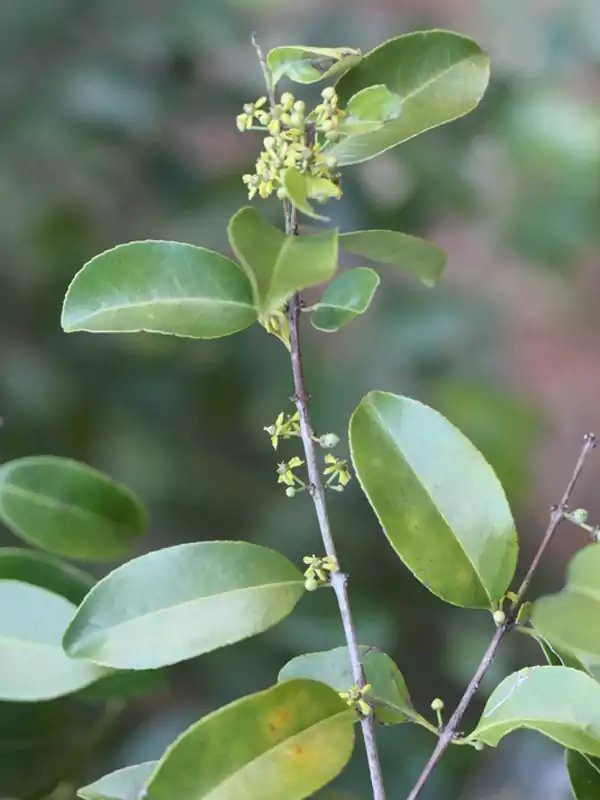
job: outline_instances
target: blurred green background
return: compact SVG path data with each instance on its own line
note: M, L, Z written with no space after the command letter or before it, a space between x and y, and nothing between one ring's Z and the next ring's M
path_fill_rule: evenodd
M230 338L202 343L157 337L66 336L58 327L62 296L74 272L91 256L124 241L147 238L178 239L226 251L227 218L247 200L239 175L250 167L261 140L237 132L234 119L242 103L262 94L261 77L249 37L256 30L265 47L292 44L371 47L388 37L424 27L446 27L472 36L492 54L493 82L479 110L457 123L432 131L369 163L346 170L344 200L333 209L341 229L387 227L430 237L450 252L445 281L432 292L388 271L373 310L336 337L306 331L306 369L316 429L344 434L349 413L372 387L405 393L434 405L473 438L503 479L517 517L525 559L541 535L549 505L559 497L585 430L600 428L600 325L597 312L600 199L600 6L596 0L303 0L2 0L0 7L0 398L2 460L43 452L79 458L130 484L149 504L152 521L146 549L205 539L245 539L275 547L294 560L321 549L308 498L288 501L274 481L276 457L264 432L292 393L284 348L257 328ZM331 595L307 596L293 615L266 635L170 669L164 685L131 701L88 764L78 746L98 722L93 696L32 706L0 704L0 797L45 797L57 770L67 769L75 780L92 779L114 768L157 757L177 733L201 715L231 700L274 683L279 668L294 654L337 646L344 641ZM435 695L453 707L492 635L490 615L453 609L432 597L397 561L354 482L343 496L331 495L331 512L362 642L383 648L399 662L417 706L425 713ZM484 754L458 747L446 757L430 784L428 798L512 800L569 797L560 748L534 735L519 734ZM404 798L435 743L426 732L405 726L380 730L381 750L390 798ZM513 636L503 647L464 725L473 723L489 690L508 670L540 660L528 639ZM585 539L573 528L558 539L534 588L560 587L569 554ZM368 797L364 758L359 746L351 765L323 799ZM597 467L584 477L577 499L600 518Z

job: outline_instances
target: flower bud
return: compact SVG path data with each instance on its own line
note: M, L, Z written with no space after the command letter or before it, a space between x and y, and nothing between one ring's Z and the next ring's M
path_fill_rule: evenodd
M318 583L316 579L314 578L307 578L305 581L305 586L306 590L310 592L315 590L318 589Z
M328 433L323 435L319 438L319 442L320 446L326 449L330 449L334 447L339 443L340 439L336 434L332 433Z
M330 86L331 87L326 87L321 93L322 98L325 100L330 100L334 98L336 94L335 88Z
M292 498L295 497L296 493L296 489L294 487L290 487L288 486L285 491L285 493L288 498Z
M498 609L493 613L493 617L495 624L499 627L505 623L506 619L506 615L504 611Z
M432 701L431 705L431 709L435 711L442 711L444 708L444 703L442 699L440 698L436 698Z
M573 521L577 524L585 524L588 519L588 511L583 508L579 508L571 512L570 516Z

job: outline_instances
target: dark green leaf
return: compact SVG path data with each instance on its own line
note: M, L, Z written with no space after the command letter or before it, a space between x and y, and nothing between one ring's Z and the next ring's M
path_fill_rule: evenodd
M448 31L433 30L407 34L390 40L365 55L362 61L343 76L336 86L342 107L357 93L370 86L385 84L391 93L401 96L403 103L399 117L388 122L379 130L345 138L331 152L341 166L365 161L423 132L463 116L477 106L487 86L489 78L489 59L472 40Z
M130 669L156 668L188 659L261 632L274 625L290 613L304 592L304 580L301 572L279 553L260 546L242 542L202 542L166 548L133 560L115 570L98 583L86 597L65 634L64 647L70 656L117 668Z
M373 261L398 267L412 273L428 287L435 285L442 275L447 259L446 253L439 247L423 239L394 231L382 230L370 230L344 233L340 235L340 245L346 252L358 255Z
M118 333L148 332L203 339L210 339L229 335L249 327L256 319L256 311L253 306L251 286L243 272L236 264L218 253L199 247L174 242L142 241L122 245L98 255L86 264L73 280L66 294L62 317L62 326L67 332L80 331Z
M576 800L598 800L600 797L600 759L588 756L573 750L567 750L565 754L567 771L569 776L569 780Z
M282 46L271 50L268 54L267 59L274 86L284 76L298 83L309 84L342 74L360 61L361 57L361 51L350 48L327 48L300 46Z
M495 747L503 737L512 731L522 728L535 730L556 741L563 746L600 757L600 686L584 672L565 667L543 666L525 668L507 677L494 691L487 702L477 728L469 735L468 740L478 740Z
M66 627L75 613L75 606L64 598L38 586L11 580L0 580L0 608L4 610L0 617L0 699L11 701L29 701L48 700L75 692L107 674L105 669L85 662L69 659L62 650L61 641Z
M401 114L403 102L400 96L393 93L384 85L366 87L348 100L346 109L347 115L340 124L340 131L346 135L365 133L380 129L386 121L398 118Z
M393 547L407 566L432 592L448 602L467 607L493 608L506 591L515 570L518 547L516 532L510 509L503 490L490 466L467 438L436 411L414 400L384 392L370 392L361 402L351 418L350 441L352 457L357 476Z
M165 671L161 669L152 669L154 670L116 671L112 673L77 693L77 698L86 703L98 704L111 700L127 700L150 695L156 696L167 691L169 686Z
M1 548L0 553L0 580L14 580L39 586L66 598L77 606L95 583L94 578L86 573L47 554L22 548Z
M14 534L39 547L55 554L82 560L96 561L113 560L129 552L146 527L146 514L142 505L132 492L102 473L76 461L52 456L32 456L9 462L0 467L0 518Z
M368 695L375 703L375 717L379 723L390 725L402 723L417 716L412 707L404 678L393 660L385 653L376 651L369 647L361 646L360 650L367 681L372 687ZM283 667L278 676L279 682L295 678L306 678L320 681L329 685L338 692L347 691L353 687L354 683L351 664L347 648L341 647L330 651L311 653L294 658Z
M294 206L300 211L311 218L319 220L328 220L328 217L317 214L309 201L311 198L326 201L328 197L338 198L342 195L340 188L330 180L306 175L293 168L289 168L284 172L282 180L288 197Z
M140 800L143 796L144 788L159 762L151 761L121 769L103 777L97 781L78 790L77 795L84 800Z
M166 752L147 788L147 800L202 800L228 800L242 797L246 800L303 800L328 783L344 768L352 753L354 741L354 713L332 689L324 684L306 680L290 680L262 692L241 699L209 715L186 731Z
M368 268L363 267L347 270L332 281L315 307L311 315L312 325L319 330L328 332L336 331L353 320L357 315L365 312L369 306L379 283L379 277L377 273Z
M286 301L297 291L328 281L333 275L337 267L338 238L336 229L309 236L287 236L270 224L253 207L245 207L235 214L230 222L228 232L231 246L251 281L256 305L262 318L267 318L282 309Z

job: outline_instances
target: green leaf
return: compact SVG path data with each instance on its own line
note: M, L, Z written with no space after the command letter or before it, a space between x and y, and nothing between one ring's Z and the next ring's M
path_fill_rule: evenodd
M494 691L487 702L477 728L467 738L472 741L478 740L495 747L503 737L512 731L522 728L535 730L566 747L600 757L600 686L591 678L583 672L566 667L539 666L525 668L507 677Z
M98 704L111 700L126 701L150 695L155 697L168 691L169 685L165 670L159 669L151 670L115 671L88 687L77 693L76 697L84 703Z
M17 701L31 701L48 700L75 692L107 674L106 670L88 663L69 659L62 650L61 641L66 627L75 613L75 606L66 599L38 586L11 580L0 580L0 608L5 610L0 616L0 700Z
M354 713L332 689L324 684L306 680L290 680L259 693L245 697L209 715L190 728L167 750L147 788L146 800L187 800L244 798L248 800L300 800L309 796L332 780L345 766L352 753L354 741Z
M340 198L341 194L340 188L330 180L306 175L293 168L289 168L283 173L282 181L288 197L294 206L305 215L317 220L328 221L328 217L317 214L309 201L312 198L318 198L325 201L328 197Z
M39 586L64 597L77 606L95 583L94 578L86 573L47 554L22 548L1 548L0 553L0 580L14 580Z
M77 796L86 800L140 800L149 779L155 770L158 763L157 761L150 761L141 764L127 767L116 771L103 777L97 781L82 788L77 791Z
M446 253L439 247L421 238L389 230L368 230L340 234L340 245L347 252L367 258L373 261L398 267L407 270L429 287L435 285L440 279L447 261Z
M493 608L506 591L515 570L518 548L516 533L510 509L502 488L490 466L467 438L436 411L414 400L384 392L370 392L361 402L352 417L350 425L350 442L353 464L360 483L394 549L413 573L432 592L448 602L464 607Z
M210 339L229 335L249 327L256 319L256 311L253 306L251 286L243 272L234 262L215 252L187 244L159 241L142 241L128 243L107 251L91 259L74 278L66 294L62 316L62 326L66 332L81 331L115 333L147 332L203 339Z
M403 98L402 110L398 118L385 123L380 130L348 137L330 151L340 166L365 161L425 131L456 119L468 113L478 105L489 81L489 58L471 39L447 31L433 30L407 34L391 39L370 52L338 82L337 89L342 108L357 93L370 86L385 84L390 92Z
M600 544L593 544L576 553L569 566L566 586L560 593L538 599L534 604L531 621L534 627L551 645L577 659L595 676L600 672Z
M321 299L315 306L311 315L311 320L314 327L319 330L329 332L336 331L353 320L357 315L365 312L371 303L380 280L378 274L371 269L362 267L347 270L338 276L326 289Z
M252 284L255 304L262 318L267 318L282 309L286 301L297 291L326 282L333 276L337 267L338 237L336 229L313 235L287 236L267 222L253 207L244 207L231 218L228 230L230 244Z
M283 46L272 49L268 54L267 61L271 74L274 87L284 75L296 83L307 84L314 83L334 76L339 76L359 62L362 56L360 50L349 48L327 48L300 46Z
M371 132L380 129L386 121L399 118L402 111L403 101L399 95L393 93L384 85L368 87L360 91L349 100L345 110L347 115L340 124L340 131L347 135Z
M386 653L376 651L369 647L361 646L360 651L367 682L372 686L368 696L375 701L375 718L380 723L390 725L402 723L417 716L412 706L403 676L394 662ZM347 648L341 647L334 650L307 654L294 658L281 669L277 680L283 681L295 678L305 678L322 681L338 692L347 691L353 687L354 682L351 664Z
M82 603L66 632L63 643L67 653L74 658L84 658L102 665L127 669L145 669L163 666L194 657L259 633L274 625L290 613L304 592L303 574L279 553L260 546L241 542L201 542L166 548L132 560L109 574L95 586Z
M542 637L536 635L535 638L541 649L549 666L566 666L590 674L589 670L575 657L568 653L556 649Z
M600 759L593 758L573 750L567 750L565 754L566 766L572 790L576 800L597 800L600 796Z
M0 467L0 518L15 535L40 548L61 556L90 561L100 561L117 559L130 551L146 527L146 513L140 502L132 492L99 471L73 460L51 456L32 456L6 463Z

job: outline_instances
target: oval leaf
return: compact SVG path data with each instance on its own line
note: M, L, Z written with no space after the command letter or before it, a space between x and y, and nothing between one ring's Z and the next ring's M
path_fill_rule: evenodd
M447 261L446 253L439 247L421 238L389 230L371 230L344 233L340 235L340 245L346 252L364 257L372 261L387 264L407 270L429 287L435 285L441 277Z
M234 215L229 223L228 233L231 246L252 284L256 306L262 318L267 318L282 309L286 301L297 291L326 282L333 276L337 267L338 238L336 229L309 236L287 236L267 222L253 207L245 207Z
M329 197L339 198L341 194L340 188L330 180L306 175L293 168L289 168L283 173L282 181L288 197L297 210L314 219L328 221L328 217L317 214L309 201L312 198L318 198L325 199Z
M146 784L155 770L158 763L156 760L128 767L116 771L103 777L97 781L82 788L77 791L77 796L86 800L138 800L142 797Z
M600 796L600 759L591 757L572 750L567 750L565 754L566 765L570 783L576 800L597 800Z
M576 553L568 568L566 587L560 593L538 599L533 605L532 622L539 633L553 646L570 654L581 661L586 667L591 663L600 664L600 544L593 544Z
M417 401L384 392L371 392L361 402L351 418L350 441L352 458L359 481L394 549L413 573L432 592L448 602L464 607L493 608L506 591L515 570L518 547L515 527L505 494L492 469L480 453L465 436L439 413Z
M349 48L326 48L299 46L282 46L271 50L268 54L267 61L271 74L274 87L284 75L296 83L307 84L314 83L335 75L339 76L359 62L362 56L360 50Z
M62 316L62 326L66 332L80 331L114 333L146 332L204 339L226 336L247 328L256 320L256 311L253 306L251 286L243 272L234 262L215 252L196 246L174 242L154 241L141 241L120 245L91 259L74 278L66 294Z
M417 716L412 707L404 679L399 669L390 657L385 653L376 651L369 647L361 646L360 651L367 682L373 686L368 695L374 702L374 714L377 721L383 724L390 725L402 723ZM338 692L350 690L354 684L351 662L346 647L341 647L330 651L311 653L294 658L283 667L278 676L279 682L295 678L304 678L322 681Z
M0 553L0 580L14 580L42 587L54 593L64 597L77 606L96 582L93 577L78 569L47 554L21 548L1 548Z
M347 115L340 123L340 131L346 135L370 132L381 128L385 122L399 117L402 111L403 102L401 97L393 93L384 85L366 87L350 99L345 110Z
M75 606L67 600L40 587L11 580L0 580L0 608L4 610L0 617L0 699L12 701L34 701L51 699L75 692L106 675L107 671L95 665L69 659L62 650L61 642L65 629L75 613Z
M584 672L565 667L542 666L525 668L507 677L494 691L487 702L477 728L469 735L468 740L478 740L495 747L503 737L512 731L522 728L534 729L564 746L595 756L600 756L600 686Z
M341 105L345 105L353 95L370 86L385 84L390 92L403 98L402 111L398 118L385 123L379 130L349 137L339 143L331 152L341 166L365 161L425 131L456 119L468 113L478 105L489 81L489 58L471 39L448 31L434 30L411 33L389 40L370 52L338 82L337 89Z
M26 541L54 554L81 560L98 561L117 559L131 550L146 527L146 514L144 508L132 492L99 471L73 460L50 456L33 456L9 462L0 467L0 518L13 533Z
M259 633L274 625L290 613L304 592L304 579L300 571L279 553L260 546L241 542L202 542L166 548L135 559L116 569L97 584L83 601L64 637L64 647L70 656L117 668L145 669L163 666L194 657Z
M228 800L239 797L245 800L298 800L308 797L328 783L344 768L352 753L354 741L354 713L332 689L324 684L306 680L290 680L259 693L241 699L207 716L187 731L167 750L147 788L146 800L202 800Z
M378 274L371 269L362 267L347 270L336 278L327 288L321 299L316 305L311 315L312 325L319 330L329 332L336 331L353 320L357 315L365 312L370 305L380 280Z

